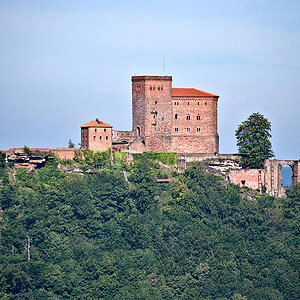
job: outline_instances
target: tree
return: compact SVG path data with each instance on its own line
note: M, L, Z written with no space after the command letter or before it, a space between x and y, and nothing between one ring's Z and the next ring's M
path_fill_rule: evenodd
M271 136L271 124L262 114L258 113L254 113L249 116L247 120L243 122L239 126L235 133L237 140L237 144L239 153L243 155L242 159L242 163L244 167L249 168L262 168L264 163L264 159L270 158L274 156L270 140Z
M73 143L71 139L69 139L68 146L68 148L74 148L75 147L75 143Z

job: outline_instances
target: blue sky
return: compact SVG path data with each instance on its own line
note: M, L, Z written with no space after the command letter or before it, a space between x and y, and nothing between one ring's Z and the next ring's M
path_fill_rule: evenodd
M118 130L131 130L131 75L163 75L163 57L166 56L166 75L173 75L173 87L193 87L220 95L219 104L220 153L233 153L237 151L234 133L238 125L254 112L260 112L272 122L272 145L277 158L286 159L299 159L300 133L300 108L298 96L300 91L300 1L259 0L195 1L81 1L71 0L31 1L0 1L0 150L12 147L65 147L70 137L76 143L80 143L80 125L98 117Z

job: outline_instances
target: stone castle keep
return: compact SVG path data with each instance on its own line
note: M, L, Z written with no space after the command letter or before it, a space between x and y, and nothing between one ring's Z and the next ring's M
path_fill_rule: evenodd
M177 169L183 170L195 161L201 162L206 169L221 174L226 181L260 191L272 196L285 197L285 189L282 183L281 170L282 166L289 165L292 170L292 185L300 183L300 160L285 160L269 159L265 160L263 169L243 169L240 162L240 156L233 154L219 154L219 138L217 130L217 108L219 96L192 88L172 88L172 76L132 76L132 131L117 131L110 125L98 119L89 122L81 126L81 149L97 151L104 151L109 149L130 153L139 153L151 151L156 152L176 152L178 156ZM14 161L16 166L28 167L28 172L32 172L34 168L44 164L43 155L26 156L22 148L12 148L5 151L8 161ZM75 154L78 149L62 148L51 149L47 148L32 148L33 152L44 153L53 153L62 159L73 159Z
M87 150L102 151L112 147L113 150L124 151L131 153L150 151L163 152L190 153L215 154L219 153L219 139L217 131L217 106L219 96L192 88L172 88L172 76L132 76L132 107L133 131L118 131L112 130L112 126L105 123L97 119L81 126L81 148Z

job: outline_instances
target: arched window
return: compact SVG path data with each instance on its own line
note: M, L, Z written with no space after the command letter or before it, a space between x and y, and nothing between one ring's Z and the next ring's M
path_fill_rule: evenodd
M187 120L190 120L190 115L188 113L187 118Z
M178 119L178 114L175 114L175 119Z
M140 137L140 128L141 127L137 126L136 131L138 137Z
M197 118L197 120L200 120L200 115L198 113Z

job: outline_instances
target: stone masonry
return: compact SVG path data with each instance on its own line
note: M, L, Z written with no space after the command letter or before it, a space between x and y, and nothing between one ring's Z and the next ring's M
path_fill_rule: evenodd
M112 144L113 150L124 151L132 153L148 151L165 152L215 154L219 153L219 139L217 131L217 104L219 96L195 89L191 88L172 88L172 76L132 76L132 105L133 131L113 131L113 137Z

